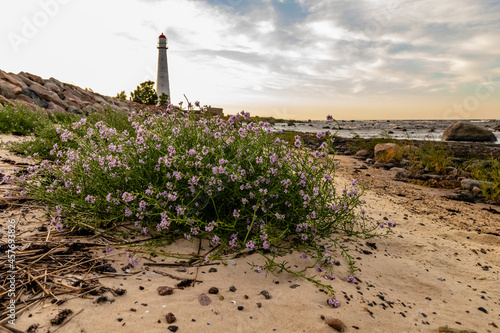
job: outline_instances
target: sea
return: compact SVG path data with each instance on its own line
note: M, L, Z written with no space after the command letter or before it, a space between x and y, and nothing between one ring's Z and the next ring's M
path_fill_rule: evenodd
M288 123L275 123L274 128L277 129L294 131L306 133L315 133L328 131L336 133L337 137L352 138L358 136L365 139L389 136L394 139L424 140L435 141L440 141L443 133L446 128L457 120L339 120L338 123L325 121L313 120L309 122L296 121L291 127ZM469 122L484 128L492 130L497 138L497 144L500 144L500 119L496 120L459 120L465 122Z

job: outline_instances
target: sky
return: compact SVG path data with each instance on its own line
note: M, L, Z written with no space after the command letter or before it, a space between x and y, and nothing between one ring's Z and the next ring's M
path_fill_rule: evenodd
M142 81L156 80L158 36L163 32L168 39L168 60L172 103L177 104L185 99L223 108L226 115L244 110L256 115L292 119L325 119L329 113L338 119L500 119L500 0L455 0L451 1L417 0L104 0L36 0L10 1L1 0L0 5L0 69L15 73L26 71L46 78L53 77L112 97L123 90L129 95Z

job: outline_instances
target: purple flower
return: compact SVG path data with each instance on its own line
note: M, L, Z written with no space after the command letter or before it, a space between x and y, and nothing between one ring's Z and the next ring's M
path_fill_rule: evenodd
M347 281L350 283L356 283L356 279L353 275L349 275L347 278Z
M395 223L389 220L387 223L387 225L389 228L393 228L395 225Z
M264 271L260 265L258 266L257 267L257 272L260 274L264 274Z
M326 276L327 279L330 280L334 280L335 279L335 275L333 273L331 274Z
M332 115L328 115L327 117L327 121L333 121L334 120Z
M335 308L341 307L340 306L340 301L334 298L333 299L329 299L328 298L327 303Z
M238 209L237 211L236 208L233 212L233 217L238 218L240 217L240 213Z

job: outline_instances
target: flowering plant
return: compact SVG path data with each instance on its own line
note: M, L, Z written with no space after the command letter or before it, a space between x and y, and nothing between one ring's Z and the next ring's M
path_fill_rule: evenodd
M355 273L354 262L345 247L336 240L336 233L365 237L376 236L377 225L368 224L362 209L362 191L355 180L348 187L338 191L333 182L336 163L332 151L333 134L326 134L320 148L313 152L306 151L299 136L292 146L280 139L280 134L267 123L249 122L250 114L242 112L225 120L218 117L196 117L191 113L174 113L169 109L163 114L132 114L128 119L131 131L114 129L101 120L93 124L84 119L65 128L57 129L61 141L74 143L63 147L55 145L49 153L55 158L54 164L45 161L28 168L29 173L22 178L26 192L56 208L55 220L61 225L85 227L92 223L97 227L108 227L133 222L137 233L206 239L216 248L205 260L216 259L226 252L256 251L266 256L267 264L256 268L260 272L279 269L291 270L283 263L277 263L277 258L293 249L308 252L315 260L319 271L333 278L334 261L329 247L321 244L322 240L330 240L349 261L349 274ZM333 293L331 287L318 283Z

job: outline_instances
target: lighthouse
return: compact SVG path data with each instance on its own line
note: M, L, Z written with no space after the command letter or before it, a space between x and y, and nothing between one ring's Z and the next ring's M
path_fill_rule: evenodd
M157 84L156 91L159 99L163 93L168 96L168 104L171 100L169 84L168 66L167 59L167 39L163 33L159 36L158 51L159 49L158 59L157 80Z

